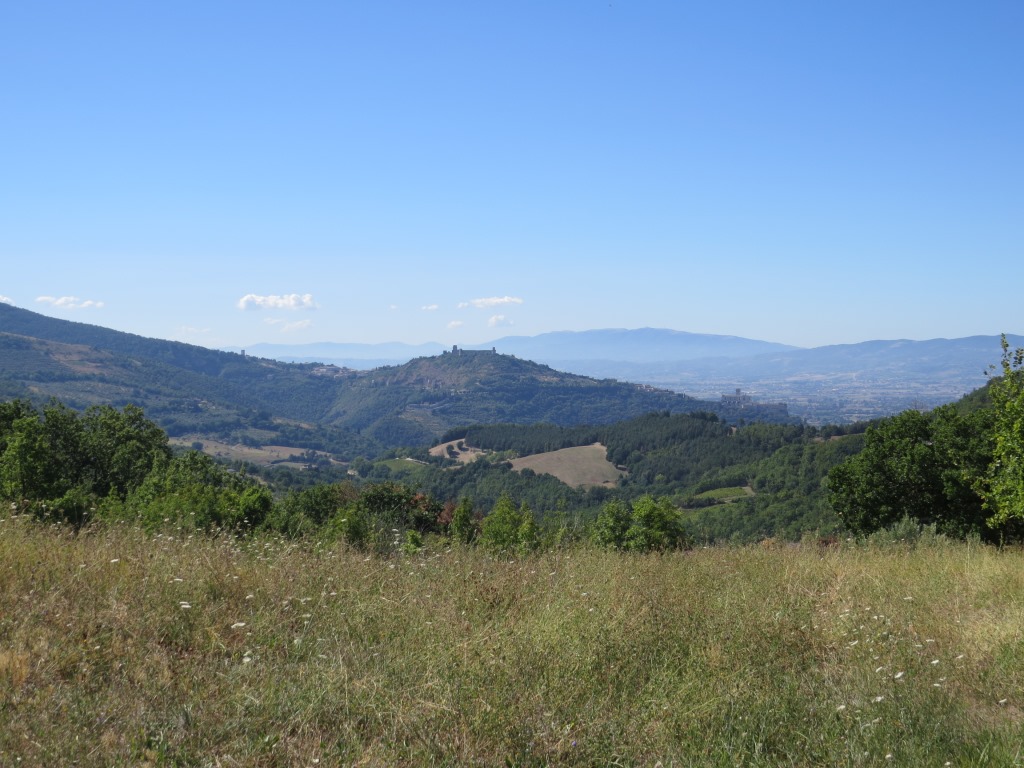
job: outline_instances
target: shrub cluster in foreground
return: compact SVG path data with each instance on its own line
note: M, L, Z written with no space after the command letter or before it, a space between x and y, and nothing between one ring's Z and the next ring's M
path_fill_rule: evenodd
M911 409L867 429L863 450L832 469L828 476L829 501L849 530L861 534L888 527L906 515L919 523L935 525L944 534L962 537L972 534L992 541L1024 539L1024 348L1011 351L1004 335L999 378L993 379L985 392L992 404L963 413L958 405L946 405L924 414Z
M479 543L491 552L518 553L564 545L591 534L580 522L556 513L537 517L525 503L517 508L509 496L501 496L486 516L474 513L472 500L443 504L409 486L391 482L355 485L350 482L317 485L276 498L258 480L223 466L199 451L172 454L165 434L132 405L121 411L108 407L91 408L80 414L56 402L39 411L23 401L0 403L0 495L15 511L80 526L90 521L137 524L148 531L184 529L201 531L272 532L292 537L315 536L328 541L340 540L355 548L379 552L393 549L396 541L409 552L419 549L428 535L445 535L463 543ZM682 529L680 511L668 501L645 496L628 505L610 501L602 518L612 514L629 529L622 539L598 537L602 544L637 551L664 550L686 546L691 542Z

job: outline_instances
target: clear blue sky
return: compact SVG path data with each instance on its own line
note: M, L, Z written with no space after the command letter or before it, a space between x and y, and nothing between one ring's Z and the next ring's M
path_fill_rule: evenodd
M511 2L41 2L3 3L0 20L0 298L45 314L209 346L326 341L475 343L507 335L612 327L655 327L746 336L806 346L867 340L1024 332L1024 2L646 2L642 0Z

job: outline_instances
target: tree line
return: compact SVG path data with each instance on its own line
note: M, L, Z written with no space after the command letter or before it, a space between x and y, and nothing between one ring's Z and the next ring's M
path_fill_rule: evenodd
M470 497L443 502L411 486L390 481L356 484L350 481L320 484L276 496L254 476L232 469L195 450L172 452L166 433L135 407L93 406L80 413L55 400L40 410L23 399L0 403L0 496L12 512L32 515L41 520L75 526L129 522L147 529L227 530L241 535L261 531L293 537L313 536L342 541L353 547L379 552L419 550L428 536L443 536L465 545L480 545L496 553L522 554L543 547L559 546L593 536L592 528L566 512L565 506L537 515L526 502L517 505L510 494L503 492L490 509L475 509ZM630 535L622 540L596 536L600 544L638 551L673 549L688 545L679 510L666 499L643 498L630 505L614 504L615 516L629 518Z
M974 536L993 541L1020 540L1024 535L1024 349L1011 350L1004 334L998 376L990 379L985 396L966 398L961 403L944 406L925 414L911 410L877 423L867 430L863 450L832 470L828 475L829 501L845 525L855 533L868 533L895 525L905 517L921 525L934 526L939 533L957 537Z
M615 424L584 427L497 425L468 427L445 436L495 451L496 461L477 461L454 470L438 458L417 466L402 484L381 463L354 462L362 478L340 479L331 468L303 473L311 483L284 488L275 471L261 478L241 467L229 468L198 452L172 452L167 435L137 407L94 406L79 412L55 400L40 408L24 400L0 401L0 497L18 511L79 526L93 520L132 520L148 528L183 526L196 529L265 530L290 536L327 535L364 548L414 547L427 536L443 536L514 552L588 537L621 549L672 548L691 541L749 541L772 536L795 539L805 532L864 535L908 521L953 537L976 536L993 542L1024 539L1024 350L1011 350L1004 340L999 370L984 390L928 413L910 411L871 424L863 434L849 434L853 429L761 424L731 427L712 414L653 413ZM592 443L604 442L610 459L629 472L617 488L570 488L552 476L513 471L502 457ZM722 503L712 491L732 488L739 495Z

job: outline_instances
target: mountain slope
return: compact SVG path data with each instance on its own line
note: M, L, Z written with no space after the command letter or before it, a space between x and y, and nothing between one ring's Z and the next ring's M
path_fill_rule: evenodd
M693 360L643 364L631 364L608 361L574 364L573 371L593 376L610 376L688 392L702 398L737 386L755 393L762 399L785 400L792 411L814 423L844 423L890 415L909 408L930 408L952 401L986 384L985 372L1000 356L999 336L974 336L957 339L871 341L765 354L746 358ZM1024 337L1009 335L1010 346L1024 346Z
M910 408L930 408L951 401L985 384L984 371L1000 357L999 336L975 336L955 339L907 340L878 340L805 349L736 337L643 328L548 333L532 337L510 336L479 346L546 364L558 370L601 379L636 382L717 401L721 394L741 387L760 401L784 401L793 413L815 424L852 422L889 415ZM416 348L400 345L336 345L352 357L320 359L361 369L382 365L406 363ZM300 345L273 349L274 358L297 361L315 359L314 351L330 352L333 345ZM1008 336L1011 346L1024 346L1023 336ZM398 358L376 357L385 353Z
M701 410L748 419L787 419L784 411L750 408L732 412L722 411L722 405L651 387L562 373L540 364L491 352L451 352L433 357L418 358L400 366L359 371L314 364L291 364L133 335L89 325L55 319L0 304L0 395L43 400L55 396L77 407L100 403L140 405L172 435L196 434L250 442L288 441L283 444L316 447L348 454L371 451L380 444L391 446L430 442L452 427L499 421L525 424L545 421L557 424L606 423L652 411L687 412Z
M678 413L700 410L722 412L719 404L644 386L567 374L536 363L492 352L462 350L439 356L415 359L401 366L383 368L354 377L347 388L339 393L327 420L369 431L387 444L424 442L453 427L477 423L507 423L526 424L544 422L562 425L606 423L656 410ZM388 402L390 413L381 419L380 402Z
M643 363L710 358L735 358L798 349L789 345L725 335L701 334L666 329L643 328L639 329L604 329L573 332L567 331L546 333L531 337L519 336L505 337L481 346L485 348L495 347L500 351L551 364L555 361L613 360L622 362Z

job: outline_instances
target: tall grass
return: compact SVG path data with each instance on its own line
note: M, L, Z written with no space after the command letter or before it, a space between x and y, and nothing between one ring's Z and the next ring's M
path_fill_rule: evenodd
M0 521L0 765L574 765L1024 765L1021 700L1024 683L1024 553L935 540L926 546L719 548L660 556L615 554L587 548L508 561L461 548L390 560L310 543L144 534L124 525L73 534L16 519Z

